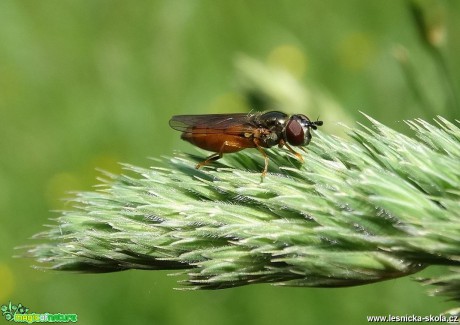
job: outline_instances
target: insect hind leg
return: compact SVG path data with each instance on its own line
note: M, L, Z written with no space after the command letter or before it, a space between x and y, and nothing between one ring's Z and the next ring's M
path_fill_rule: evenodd
M217 153L215 153L206 158L207 159L197 164L195 168L198 169L199 169L204 166L223 157L223 153L221 152Z
M226 150L226 148L233 147L239 148L239 146L231 143L232 142L226 141L222 144L222 145L219 151L220 152L215 153L211 155L205 160L201 162L196 165L196 169L198 169L206 165L223 157L223 154Z

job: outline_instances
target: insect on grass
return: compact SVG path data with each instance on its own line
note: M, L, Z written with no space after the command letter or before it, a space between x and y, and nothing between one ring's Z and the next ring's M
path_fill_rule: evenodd
M269 159L263 148L270 148L276 145L280 148L285 147L303 163L303 157L290 146L298 147L305 151L303 147L310 143L312 136L311 130L316 130L318 126L323 125L323 121L311 121L306 115L300 114L289 115L278 111L271 111L267 112L194 115L177 115L170 118L169 125L174 129L182 132L181 138L202 149L215 152L197 165L197 169L221 158L224 153L233 153L248 148L256 148L264 156L265 164L262 174L263 178L267 172Z

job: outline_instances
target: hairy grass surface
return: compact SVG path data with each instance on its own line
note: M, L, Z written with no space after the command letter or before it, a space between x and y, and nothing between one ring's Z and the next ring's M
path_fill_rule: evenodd
M36 259L41 267L57 270L89 272L108 272L132 269L163 269L178 270L186 279L181 282L192 289L217 289L257 283L272 283L277 285L331 287L359 285L412 274L430 265L451 265L453 271L440 279L426 279L422 281L439 286L436 292L460 301L459 291L460 285L460 128L440 117L434 125L422 120L407 121L407 125L416 133L412 139L369 118L373 126L347 130L352 140L316 132L302 164L286 151L275 149L267 151L270 157L269 173L261 183L262 157L255 149L227 155L222 160L201 170L194 169L195 163L205 157L183 154L158 160L151 169L125 165L126 175L108 175L98 191L81 193L73 200L74 209L63 212L48 229L36 236L40 243L28 248L27 255Z

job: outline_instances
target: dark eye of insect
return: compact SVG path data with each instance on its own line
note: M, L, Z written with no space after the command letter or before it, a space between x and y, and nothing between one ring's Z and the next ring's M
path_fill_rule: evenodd
M289 144L293 145L294 146L299 146L303 144L304 142L304 131L301 124L297 120L293 119L291 119L288 123L286 127L286 138Z

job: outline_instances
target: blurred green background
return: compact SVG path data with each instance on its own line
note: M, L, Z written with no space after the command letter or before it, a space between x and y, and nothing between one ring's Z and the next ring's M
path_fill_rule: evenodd
M399 130L407 131L402 119L422 117L430 119L436 114L460 119L460 112L446 104L445 92L433 61L423 45L405 1L357 1L288 0L281 2L256 0L218 1L86 1L48 1L3 0L0 6L0 304L21 303L37 313L77 313L81 324L135 323L176 324L268 324L288 322L292 324L323 323L366 323L365 315L437 314L454 306L440 298L427 297L425 288L408 278L355 288L332 289L282 288L260 285L217 291L176 291L178 277L167 277L168 272L131 271L111 274L89 275L37 271L31 268L32 261L13 258L15 247L31 243L30 238L59 214L50 211L70 208L62 199L70 196L69 191L91 190L97 183L97 168L120 173L119 161L146 167L154 163L146 158L173 154L174 150L194 151L190 146L180 141L179 134L168 127L170 115L251 110L238 90L235 58L243 54L269 66L274 64L285 68L300 82L313 87L310 95L329 99L331 109L312 107L309 113L318 114L330 125L328 132L341 132L338 122L363 121L362 111ZM460 1L420 1L440 36L446 36L442 49L455 85L460 83ZM432 111L424 111L394 54L401 44L407 49L411 70Z

